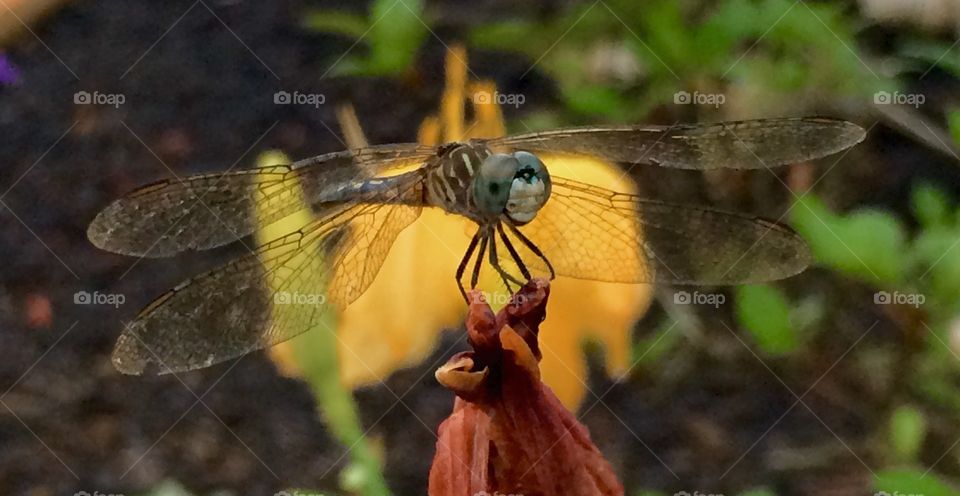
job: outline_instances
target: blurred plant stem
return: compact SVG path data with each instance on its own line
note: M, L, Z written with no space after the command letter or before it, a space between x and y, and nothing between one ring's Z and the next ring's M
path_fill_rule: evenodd
M313 392L318 409L334 437L348 450L351 466L342 473L341 486L346 490L368 496L383 496L391 494L381 473L381 461L374 448L366 437L361 425L357 408L351 390L343 386L339 374L338 344L334 325L306 333L294 348L294 354Z

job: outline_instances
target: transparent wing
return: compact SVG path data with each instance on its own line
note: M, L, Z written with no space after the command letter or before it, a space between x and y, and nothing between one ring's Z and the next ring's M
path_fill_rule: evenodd
M748 283L775 280L795 275L807 267L811 260L806 243L795 233L785 226L753 216L688 205L672 204L649 200L562 178L554 178L551 197L533 221L519 228L546 256L558 274L575 278L628 283L654 283L720 285ZM522 255L524 262L532 265L540 275L547 270L545 264L528 251Z
M344 308L361 295L372 282L397 235L420 215L420 208L401 205L360 204L346 207L297 231L259 247L256 252L181 284L146 307L126 329L118 340L113 355L113 363L122 373L141 374L152 362L160 373L184 371L203 367L287 340L312 328L331 310Z
M620 163L652 164L669 168L703 170L726 168L741 169L754 169L770 167L820 158L851 147L864 139L865 131L858 126L846 121L822 118L782 118L697 125L588 127L564 129L510 136L488 141L492 147L547 152L589 155Z
M230 243L252 233L257 226L267 225L303 208L296 199L302 196L309 200L321 197L325 188L348 181L389 173L401 167L421 163L434 154L434 148L415 144L379 146L323 155L297 162L293 164L209 174L160 181L140 188L117 200L100 212L88 228L88 236L93 244L104 250L132 256L164 257L188 250L203 250Z

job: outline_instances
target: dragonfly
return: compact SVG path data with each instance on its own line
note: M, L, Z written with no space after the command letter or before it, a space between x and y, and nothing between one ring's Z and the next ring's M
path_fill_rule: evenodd
M578 127L430 146L415 144L381 145L326 154L289 164L162 180L137 189L106 206L89 225L88 237L95 246L111 252L138 257L163 257L230 244L302 209L303 198L313 212L307 224L215 269L181 283L146 306L119 336L111 359L118 370L128 374L180 372L204 367L282 342L313 328L330 309L344 309L368 289L397 236L417 219L424 208L437 208L470 221L477 226L454 275L461 292L478 284L481 268L494 271L508 288L535 277L566 277L624 283L724 285L770 281L793 276L806 268L811 259L807 245L793 230L776 222L752 215L685 203L670 203L577 181L576 171L550 173L550 156L590 156L629 167L646 166L703 171L722 169L760 169L821 158L844 150L864 140L865 130L845 120L807 117L666 126L643 125ZM323 303L298 312L271 311L278 292L302 288L306 279L322 281Z

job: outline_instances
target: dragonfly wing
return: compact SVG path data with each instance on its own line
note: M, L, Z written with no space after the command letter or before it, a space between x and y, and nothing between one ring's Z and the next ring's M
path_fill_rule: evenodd
M753 216L707 208L649 200L562 178L553 178L553 189L550 198L534 220L520 229L547 257L558 275L611 282L719 285L748 283L775 280L795 275L807 267L811 260L806 243L788 227ZM546 269L538 258L528 253L521 256L541 273Z
M316 196L324 187L390 171L400 164L421 163L434 154L433 148L415 144L379 146L322 155L292 164L200 175L160 181L140 188L117 200L100 212L88 228L88 236L93 244L107 251L134 256L163 257L189 250L202 250L228 244L252 233L257 227L272 223L303 208L298 199L302 195L308 199Z
M402 205L358 204L343 207L295 232L265 244L252 253L205 274L182 283L147 306L126 329L118 340L113 355L113 364L123 373L142 374L152 363L160 373L177 372L201 368L285 341L314 327L332 310L344 308L361 295L373 280L397 235L420 215L420 208Z
M492 140L488 143L495 148L588 155L619 163L651 164L669 168L703 170L727 168L738 169L760 169L820 158L846 149L864 140L864 129L847 121L823 118L782 118L692 125L662 126L627 126L571 128L512 136Z

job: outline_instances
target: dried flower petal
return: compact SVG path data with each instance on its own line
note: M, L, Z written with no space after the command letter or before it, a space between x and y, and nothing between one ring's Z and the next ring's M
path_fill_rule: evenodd
M588 432L540 380L537 335L540 323L544 318L549 287L547 282L535 279L520 289L508 306L495 315L483 301L480 292L471 293L470 313L467 318L467 330L473 351L458 354L437 372L438 379L458 395L453 412L440 427L437 449L430 475L430 496L475 496L479 494L566 495L621 495L624 491L610 465L591 441ZM453 378L475 373L466 389Z

